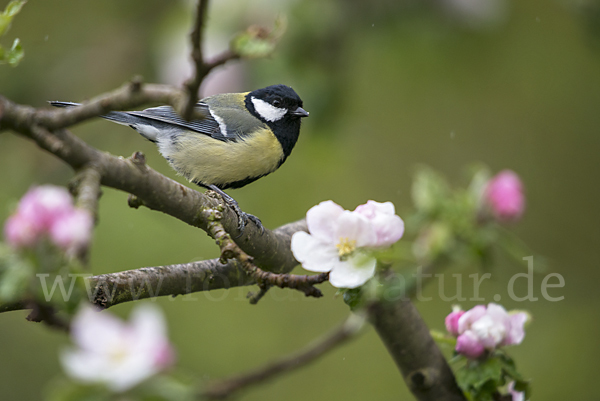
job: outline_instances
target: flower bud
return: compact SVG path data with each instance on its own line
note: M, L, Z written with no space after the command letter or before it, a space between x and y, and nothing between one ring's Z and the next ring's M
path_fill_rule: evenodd
M482 355L485 350L484 346L480 343L478 338L476 334L469 330L458 336L455 351L471 359L476 359Z
M29 220L18 214L17 214L10 217L6 222L4 228L4 236L7 243L14 248L32 248L38 240L40 235L38 227Z
M50 228L50 238L55 244L65 250L75 250L86 246L90 242L93 224L93 218L87 211L80 209L75 209L56 220Z
M485 199L496 219L500 221L511 221L518 220L521 216L525 207L525 198L523 192L522 182L517 174L510 170L504 170L499 173L489 181L485 190Z
M466 312L458 309L457 310L453 310L445 319L445 325L448 332L454 336L458 336L459 335L458 326L458 322L460 318L460 317Z
M376 242L371 245L377 247L382 247L389 246L397 242L403 236L404 230L404 223L402 219L395 214L395 206L390 202L379 203L370 199L366 204L360 205L356 208L354 212L367 218L371 223L375 231L377 237Z

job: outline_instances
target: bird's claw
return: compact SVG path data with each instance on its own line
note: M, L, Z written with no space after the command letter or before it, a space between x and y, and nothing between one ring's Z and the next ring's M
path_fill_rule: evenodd
M261 235L264 234L264 227L262 224L260 219L254 215L243 212L236 203L230 205L234 210L238 216L238 229L241 233L235 238L239 238L243 233L248 221L252 221L261 231Z
M227 205L229 205L236 213L238 217L238 229L241 233L235 238L238 238L242 235L248 220L252 221L261 231L261 236L265 230L259 218L253 215L243 212L240 208L236 200L234 199L219 188L213 185L208 185L200 184L207 188L219 194Z

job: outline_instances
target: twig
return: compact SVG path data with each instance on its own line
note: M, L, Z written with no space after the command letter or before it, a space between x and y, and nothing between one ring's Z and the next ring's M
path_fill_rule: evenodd
M175 107L183 95L181 90L170 85L148 84L143 84L139 78L134 78L133 80L110 92L102 94L84 102L79 106L71 108L32 109L33 115L33 121L51 131L73 125L79 122L105 114L110 111L129 109L147 103L154 103L169 104Z
M194 75L184 83L186 91L184 106L181 114L183 118L188 120L192 119L194 107L198 99L198 92L201 82L210 70L204 61L202 43L207 12L209 0L198 0L197 4L195 21L193 30L190 34L190 39L192 47L191 53L191 57L194 64Z
M262 286L264 287L259 287L259 292L256 293L250 292L246 295L249 300L250 304L254 305L258 303L266 294L271 287L269 286Z
M68 332L70 327L69 322L57 316L57 312L51 305L38 302L34 302L28 307L32 309L30 313L26 318L28 321L37 322L42 322L48 326L52 328L58 329L62 331Z
M205 65L207 70L209 71L213 69L226 63L231 60L236 60L242 58L239 54L232 51L232 50L228 49L217 56L213 59L206 62Z
M101 195L101 175L97 168L92 165L88 165L79 171L75 177L69 182L69 187L76 200L76 206L85 210L97 221L98 215L98 202ZM87 265L89 256L89 242L85 247L80 247L77 251L76 256L84 266Z
M318 297L322 297L322 292L313 286L328 280L329 274L325 273L311 276L303 275L279 274L261 270L253 262L253 258L247 254L235 243L219 221L222 215L219 210L207 208L204 211L206 218L209 222L207 230L208 234L215 239L217 244L221 250L221 262L225 264L228 259L234 259L238 261L241 268L260 286L262 295L251 299L251 303L256 304L270 286L277 286L281 288L291 288L302 292L307 296Z
M272 379L279 375L295 370L304 366L344 343L355 336L363 326L364 320L364 316L356 314L352 314L345 322L332 332L314 344L309 346L303 350L266 365L251 372L227 379L212 385L204 392L202 393L200 398L215 399L223 399L231 396L235 393L250 386L262 383Z
M70 183L70 189L76 199L76 206L86 210L92 215L96 217L98 212L98 202L102 192L101 189L101 175L97 168L92 165L89 165L80 170Z

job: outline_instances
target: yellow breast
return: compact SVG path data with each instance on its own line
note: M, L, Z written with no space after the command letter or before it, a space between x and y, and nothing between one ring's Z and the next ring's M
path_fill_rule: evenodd
M222 186L230 183L268 174L276 170L283 156L283 151L279 142L271 132L265 128L259 130L236 142L226 142L214 139L204 134L189 132L184 136L179 137L174 151L169 157L172 166L181 174L191 181L212 185Z

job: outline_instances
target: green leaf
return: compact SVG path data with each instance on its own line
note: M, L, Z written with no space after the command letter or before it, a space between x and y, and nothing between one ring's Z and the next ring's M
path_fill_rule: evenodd
M18 38L16 38L13 43L13 45L6 55L6 59L9 65L16 67L24 57L24 51L22 47Z
M515 391L524 392L525 394L525 400L529 400L531 397L531 389L530 382L527 380L515 380L514 389Z
M268 56L274 51L276 46L286 29L287 23L285 17L278 17L275 22L273 30L258 26L251 26L245 31L235 36L230 43L230 47L233 52L241 57L248 58L259 58Z
M10 248L0 243L0 300L3 302L10 302L19 299L25 292L34 273L34 268L28 261L22 258Z
M14 16L19 13L21 9L26 2L22 0L12 0L6 7L4 11L0 16L0 36L4 35L8 30Z
M26 2L26 0L12 0L7 6L4 11L3 15L9 17L13 17L18 13L20 12L23 6Z
M502 378L502 365L499 359L494 357L481 361L471 361L457 371L457 380L458 384L463 390L473 392L478 392L489 386L488 381L492 384L494 389L497 388Z
M456 346L456 338L453 336L443 332L441 332L437 330L430 330L430 333L433 339L439 344L449 345L450 346L454 349Z
M501 354L498 358L500 361L504 372L510 379L506 381L518 380L522 380L521 374L517 372L516 366L514 362L511 357L505 354Z
M447 183L443 177L433 170L429 168L421 168L416 172L412 188L412 196L414 204L419 211L429 214L432 214L439 211L441 205L449 196L449 188Z
M343 291L343 299L346 304L353 310L359 308L364 302L361 292L361 288L355 288L353 289L348 289L340 290Z
M490 174L489 170L485 167L481 166L477 166L472 168L472 177L467 190L467 193L474 205L478 206L481 204L485 189L490 179Z

